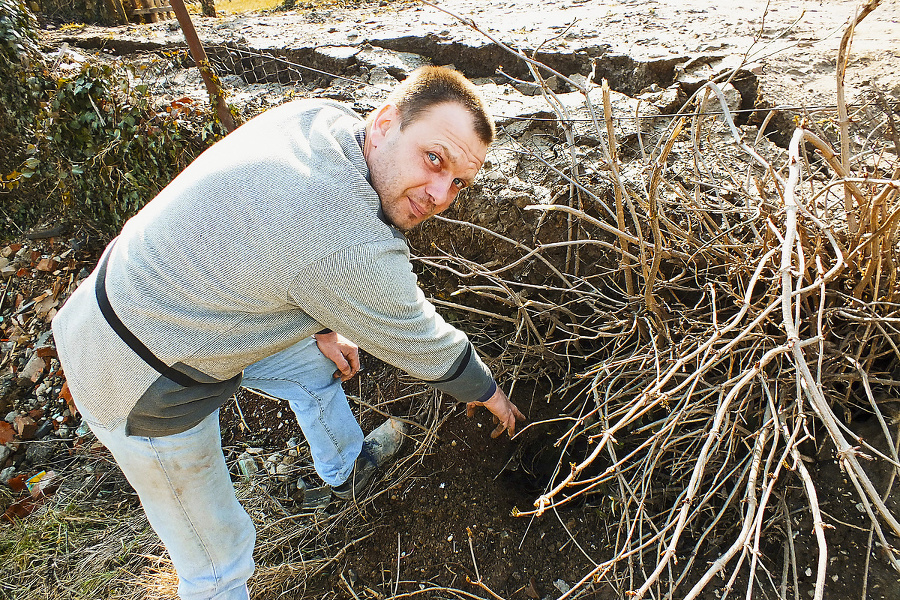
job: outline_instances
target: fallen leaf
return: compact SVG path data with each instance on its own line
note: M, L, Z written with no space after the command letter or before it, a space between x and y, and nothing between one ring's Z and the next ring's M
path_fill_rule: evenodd
M35 352L41 358L54 357L58 356L56 350L53 346L42 346L44 347L37 348Z
M19 493L27 490L26 481L31 477L23 473L15 476L10 479L8 483L13 492Z
M66 403L71 414L74 415L78 412L73 399L66 380L63 385L59 393L59 398L63 399Z
M0 421L0 445L4 445L12 441L15 436L15 431L12 425L5 421Z

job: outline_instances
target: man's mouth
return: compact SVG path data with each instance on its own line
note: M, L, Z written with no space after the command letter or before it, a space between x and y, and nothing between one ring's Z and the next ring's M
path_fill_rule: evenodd
M413 214L416 218L422 218L427 215L427 211L419 204L411 198L408 198L409 203L411 210Z

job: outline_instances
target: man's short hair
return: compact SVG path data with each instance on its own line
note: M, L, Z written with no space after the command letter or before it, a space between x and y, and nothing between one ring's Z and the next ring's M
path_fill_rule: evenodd
M458 103L468 110L473 119L474 130L482 142L489 146L495 139L495 126L477 89L467 78L457 71L444 67L424 66L416 69L392 91L386 102L397 107L401 118L401 128L413 123L425 112L433 106L449 102Z

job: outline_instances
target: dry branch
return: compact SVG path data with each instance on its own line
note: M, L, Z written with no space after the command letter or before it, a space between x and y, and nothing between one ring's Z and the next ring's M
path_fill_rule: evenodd
M544 427L556 427L561 456L583 440L581 455L567 457L526 516L538 516L581 498L601 499L616 508L611 523L618 523L614 548L589 555L596 566L563 597L573 597L601 579L632 597L697 598L723 576L725 593L745 585L747 598L769 584L783 597L801 597L788 497L804 497L819 557L813 598L822 598L828 565L828 517L820 510L820 483L805 465L802 444L832 445L891 563L897 565L897 552L884 528L899 536L898 520L860 462L862 448L885 468L896 469L898 461L884 399L899 395L900 333L896 280L899 166L887 164L873 172L858 172L850 160L850 123L841 115L838 143L799 125L787 154L758 137L751 144L733 121L720 86L711 81L694 95L698 112L685 138L680 120L638 134L640 157L623 163L606 85L603 81L603 121L597 119L587 87L568 81L582 96L604 159L605 188L586 180L585 170L572 162L572 136L564 131L556 157L541 155L538 149L519 149L587 202L536 204L524 208L541 213L540 223L561 212L580 235L525 243L494 234L518 256L489 268L450 254L428 259L433 267L460 275L459 293L489 297L511 310L491 324L492 335L501 330L516 344L516 377L548 373L548 355L579 371L557 374L551 394L570 398L564 415L525 429L519 437ZM879 421L887 450L877 453L852 433L854 414L870 415ZM559 74L496 39L499 46L525 62L538 85L544 73ZM784 541L780 583L768 547L775 535ZM540 286L522 274L541 267L556 284ZM544 84L544 98L562 121L568 114ZM854 28L879 2L868 2L845 36L846 48ZM574 246L564 263L547 264L554 251ZM854 205L844 210L834 189L844 189ZM871 146L879 140L874 130L857 134ZM708 544L713 537L726 542L720 554ZM717 117L705 112L708 99L718 103ZM499 356L501 373L512 353ZM473 20L462 20L492 40Z

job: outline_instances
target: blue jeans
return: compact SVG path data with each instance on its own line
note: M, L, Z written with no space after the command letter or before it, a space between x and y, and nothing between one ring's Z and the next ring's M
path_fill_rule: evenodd
M150 523L167 548L179 578L178 594L184 600L244 600L248 599L247 582L254 569L252 555L255 542L255 531L250 518L237 501L221 447L218 411L187 432L161 437L126 436L124 423L110 430L96 424L90 414L81 413L99 440L108 448L140 498ZM336 485L346 480L362 447L363 434L348 404L339 379L332 377L336 366L319 352L314 339L310 338L246 368L243 386L288 401L309 444L317 472L326 483Z

